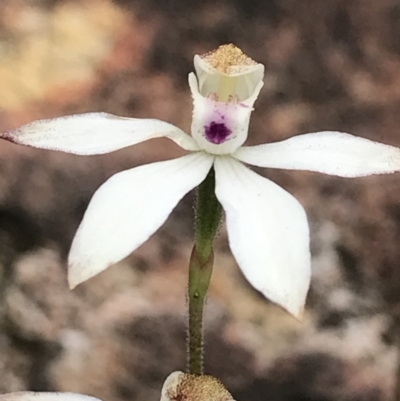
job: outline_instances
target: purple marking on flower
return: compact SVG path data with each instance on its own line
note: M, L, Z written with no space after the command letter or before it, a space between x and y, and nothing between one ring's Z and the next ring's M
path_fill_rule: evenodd
M226 140L232 132L224 123L217 123L213 121L209 125L204 127L205 129L205 135L208 141L215 144L220 144L226 141Z

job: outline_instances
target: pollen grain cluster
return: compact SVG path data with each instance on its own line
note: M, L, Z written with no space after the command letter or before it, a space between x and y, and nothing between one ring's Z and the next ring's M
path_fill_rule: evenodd
M233 401L230 393L225 388L219 380L211 376L205 375L200 376L188 374L183 374L181 380L174 389L168 389L167 394L169 400L174 401Z
M242 52L239 48L232 44L228 44L219 46L216 50L212 51L201 56L201 58L213 68L218 71L222 73L228 74L235 73L244 68L249 66L253 66L259 64L253 60Z

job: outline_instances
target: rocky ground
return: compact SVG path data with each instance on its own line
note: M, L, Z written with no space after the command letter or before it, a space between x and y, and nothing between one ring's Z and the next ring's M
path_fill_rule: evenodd
M258 143L283 139L304 132L335 129L400 146L400 3L396 0L221 0L217 2L208 0L70 0L2 0L0 4L0 130L11 129L37 118L100 110L127 116L161 118L188 130L192 106L186 81L194 54L209 51L222 43L233 42L266 66L265 86L253 112L250 143ZM167 141L157 140L105 156L79 157L0 142L0 391L37 390L78 391L110 401L158 400L163 379L173 370L185 368L185 286L193 223L190 195L179 205L164 227L133 255L69 293L67 288L65 259L74 233L93 193L110 175L127 167L173 157L180 151ZM395 385L400 309L400 175L344 179L310 173L269 171L265 174L293 193L307 209L312 231L313 279L303 323L299 323L256 293L244 280L230 253L224 229L217 239L217 263L207 304L206 371L219 376L239 401L267 400L280 401L389 401Z

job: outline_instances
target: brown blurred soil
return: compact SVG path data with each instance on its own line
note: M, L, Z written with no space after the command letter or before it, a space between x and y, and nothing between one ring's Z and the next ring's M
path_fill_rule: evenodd
M319 130L337 130L400 146L400 3L396 0L223 0L215 2L208 0L83 0L2 0L0 4L0 130L11 129L34 119L91 111L104 111L120 115L162 119L189 130L192 103L186 82L194 54L211 50L222 43L233 42L266 66L265 86L253 112L249 143L261 143ZM191 195L186 196L163 228L133 255L69 293L67 286L65 259L75 231L95 190L116 171L179 155L179 149L166 140L155 140L108 155L83 157L21 147L0 141L0 392L27 390L78 391L110 401L138 400L157 401L163 380L172 370L185 369L185 298L187 265L193 226ZM313 278L304 320L301 324L261 297L245 282L230 253L224 228L217 239L217 262L207 305L205 370L220 377L239 401L267 400L280 401L388 401L394 386L400 311L400 175L345 179L300 172L262 171L297 197L307 210L312 230Z

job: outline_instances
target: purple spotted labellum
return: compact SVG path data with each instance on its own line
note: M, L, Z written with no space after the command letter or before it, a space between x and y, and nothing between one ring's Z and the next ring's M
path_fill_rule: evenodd
M205 135L208 141L214 144L221 144L225 142L231 134L233 132L226 125L225 123L217 123L213 121L209 124L209 125L204 127Z

